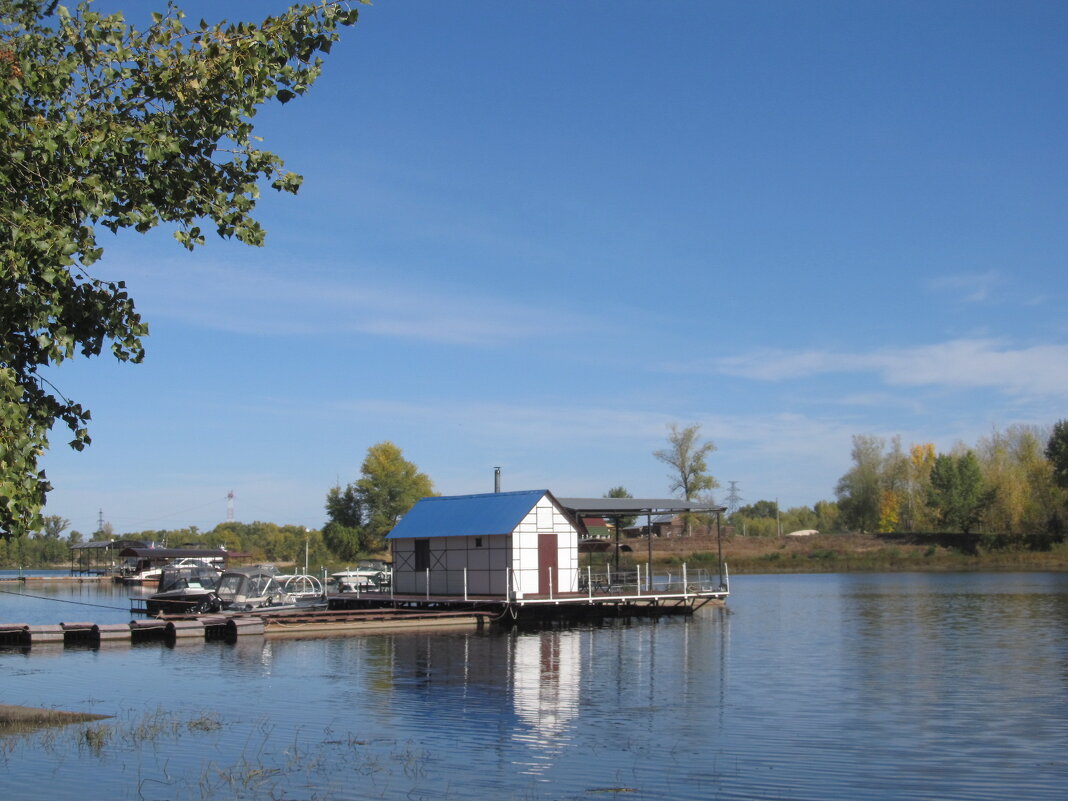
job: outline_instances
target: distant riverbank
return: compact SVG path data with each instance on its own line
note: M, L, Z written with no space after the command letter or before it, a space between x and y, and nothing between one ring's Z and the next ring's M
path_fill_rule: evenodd
M940 544L937 537L911 539L898 535L839 534L802 537L724 537L723 556L732 574L919 571L1014 570L1068 571L1068 543L1053 544L1047 551L1006 548L988 549L979 541L972 550ZM686 564L704 567L717 562L717 541L714 535L653 539L653 570L662 565ZM646 562L648 542L642 539L624 541L632 548L635 561Z
M748 537L736 535L722 538L723 557L732 574L856 572L1019 570L1026 571L1068 571L1068 543L1054 543L1046 550L1017 547L990 547L982 537L965 538L960 535L832 534L803 537ZM652 545L654 570L685 564L695 567L716 566L718 559L718 544L715 536L696 536L655 538ZM625 562L646 563L649 543L643 538L622 540L632 550L623 557ZM18 574L18 568L0 567L0 577L14 579ZM602 554L593 558L597 564L605 559ZM67 570L58 564L59 572L68 577ZM375 555L388 561L387 552ZM584 554L579 561L585 565L587 558ZM293 564L277 562L280 567Z

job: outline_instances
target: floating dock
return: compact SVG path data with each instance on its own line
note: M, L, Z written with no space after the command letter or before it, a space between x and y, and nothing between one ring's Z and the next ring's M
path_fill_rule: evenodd
M0 583L98 583L105 580L106 577L98 575L6 575L0 577Z
M87 622L69 622L39 625L1 623L0 628L0 646L28 648L47 647L81 647L98 648L102 646L151 642L170 644L199 641L235 641L240 637L259 635L270 637L311 637L353 635L358 633L452 627L479 627L487 621L488 614L468 611L412 611L379 609L366 611L334 610L291 611L259 614L180 616L134 620L128 623L102 624Z
M247 612L198 615L169 615L112 624L77 622L40 625L0 623L0 647L98 647L156 641L172 645L186 642L233 641L246 636L297 637L352 636L359 634L464 627L565 624L623 618L689 615L707 604L723 605L729 593L728 581L714 587L683 582L652 582L647 580L644 587L642 582L597 586L589 582L583 591L507 598L499 596L438 596L427 594L398 594L388 590L328 594L326 609L260 609Z

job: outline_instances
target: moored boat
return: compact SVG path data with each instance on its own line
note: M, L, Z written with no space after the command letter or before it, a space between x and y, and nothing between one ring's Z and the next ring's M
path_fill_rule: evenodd
M316 577L305 574L279 574L273 565L260 565L252 567L234 568L223 572L214 593L223 611L249 611L257 609L303 608L324 607L326 603L322 584Z
M131 547L121 550L119 556L123 559L114 578L127 584L147 584L159 582L164 564L191 564L205 562L213 565L221 570L226 566L228 554L224 549L211 550L199 549L147 547Z
M330 582L335 585L338 592L373 591L388 588L391 582L391 569L389 564L381 560L360 560L357 567L335 572L330 575Z
M150 615L193 613L202 613L216 611L221 607L215 591L222 572L212 564L196 560L179 560L179 562L163 566L160 575L159 591L145 600L145 612Z

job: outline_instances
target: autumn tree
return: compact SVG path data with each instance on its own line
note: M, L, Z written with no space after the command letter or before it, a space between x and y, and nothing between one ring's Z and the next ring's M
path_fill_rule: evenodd
M327 507L328 521L322 532L326 543L339 557L350 559L360 554L380 551L385 545L385 537L407 511L420 499L434 494L433 484L427 475L418 471L417 465L403 458L402 450L391 442L385 441L370 447L362 464L360 478L349 486L332 488L327 495Z
M206 240L200 225L210 223L221 236L260 246L265 233L252 215L263 185L295 193L302 182L277 155L259 147L252 120L259 107L272 100L284 103L306 92L321 72L321 58L338 38L339 27L355 24L358 13L345 2L328 1L296 6L256 24L188 24L179 8L169 4L140 30L119 14L104 15L83 1L71 10L50 0L0 0L0 130L3 136L0 175L0 533L19 535L40 527L40 510L50 486L38 463L54 423L69 428L71 446L80 450L89 443L89 411L57 389L46 369L76 356L97 356L106 346L118 360L141 362L147 329L122 281L101 279L94 270L103 253L98 232L173 226L178 243L191 250Z
M909 460L902 448L900 436L895 436L891 441L890 450L883 456L880 469L879 512L878 530L884 532L892 532L901 530L903 517L907 507L909 479Z
M995 429L979 442L976 450L986 486L995 492L994 500L986 514L987 527L991 530L1008 534L1017 540L1045 529L1051 517L1057 510L1059 493L1054 482L1053 466L1043 452L1043 443L1048 435L1034 426L1014 425L1003 431Z
M384 545L384 538L400 519L420 499L434 494L432 481L427 475L419 471L415 464L403 458L402 450L391 442L386 441L370 447L361 468L361 476L355 485L363 508L364 522L364 543L367 550L380 550Z
M708 471L707 456L716 449L712 441L700 442L700 424L693 424L680 429L676 423L671 423L669 427L668 448L655 451L653 455L657 459L669 465L673 469L669 474L671 491L687 501L697 501L702 494L720 486ZM686 515L686 535L690 535L692 531L692 515Z
M927 530L931 523L928 510L927 499L931 473L937 453L933 443L912 444L909 450L907 492L904 512L904 530L909 531L920 531Z

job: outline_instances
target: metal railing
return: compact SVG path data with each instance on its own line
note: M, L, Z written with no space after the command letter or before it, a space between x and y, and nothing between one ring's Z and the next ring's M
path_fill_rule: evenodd
M729 580L726 563L722 572L701 568L691 570L684 564L677 570L664 573L650 573L648 565L640 565L623 570L614 570L610 564L594 569L590 566L578 568L577 592L588 597L674 595L729 593ZM357 585L351 594L358 598L362 595L394 597L395 586L391 569L389 581L374 587ZM421 588L415 588L413 594L423 595L429 600L432 595L432 571L427 568L415 574L422 577ZM506 567L506 594L509 599L517 596L517 571ZM548 598L565 597L575 591L560 593L557 584L557 576L550 572L548 579L549 587ZM464 567L462 593L465 600L469 597L468 570Z
M592 596L605 595L657 595L729 592L729 583L725 564L722 581L719 573L704 568L690 570L683 564L679 571L662 574L650 574L647 567L640 565L630 569L614 571L609 564L595 571L590 567L580 570L579 581L579 591Z

